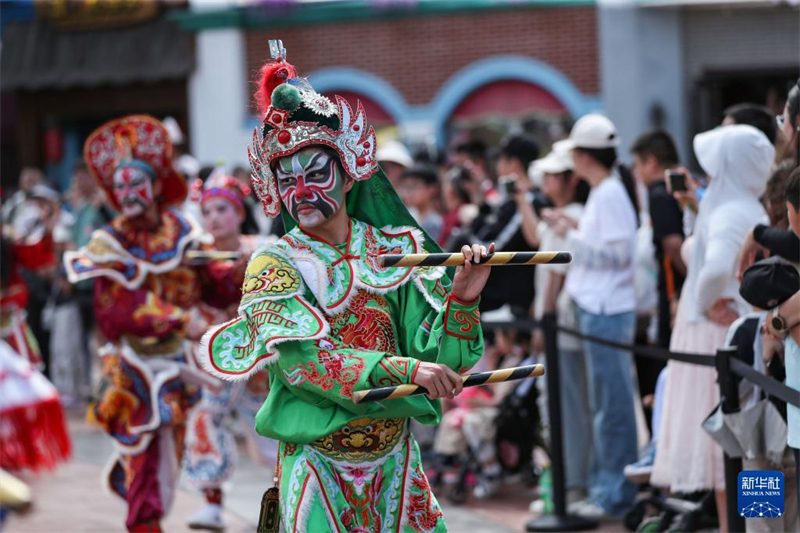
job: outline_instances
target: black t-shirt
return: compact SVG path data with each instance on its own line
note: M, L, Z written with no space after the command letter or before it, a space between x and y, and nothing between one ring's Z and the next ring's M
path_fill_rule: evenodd
M493 208L484 204L479 215L472 223L471 234L464 235L463 241L456 243L460 251L460 245L496 241L498 251L534 251L526 242L521 229L521 219L518 215L517 205L514 200L510 199ZM525 266L506 266L492 269L489 278L481 296L480 311L485 312L497 309L507 303L515 315L527 316L534 298L534 277L535 267Z
M648 186L649 206L656 257L659 267L658 289L659 293L659 345L669 347L670 325L670 315L669 298L670 288L675 298L679 295L685 278L673 268L672 261L666 260L662 242L664 238L673 235L683 236L683 215L678 203L669 192L664 181L660 180Z

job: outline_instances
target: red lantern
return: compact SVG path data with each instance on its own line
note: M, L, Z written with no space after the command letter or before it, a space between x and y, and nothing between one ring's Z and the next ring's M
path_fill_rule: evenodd
M45 159L48 164L54 164L60 162L63 157L63 150L64 138L62 130L55 128L50 128L45 130L44 135L44 153Z

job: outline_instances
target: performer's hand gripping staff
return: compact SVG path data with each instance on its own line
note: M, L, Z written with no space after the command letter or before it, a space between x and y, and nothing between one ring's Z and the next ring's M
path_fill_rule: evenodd
M479 297L489 277L491 266L485 264L487 258L494 253L495 244L491 243L489 247L477 244L470 246L464 245L461 250L464 262L457 267L452 286L452 296L463 302L472 302ZM428 397L432 399L443 398L453 398L460 393L463 387L463 381L461 376L453 370L444 365L430 362L421 362L416 372L412 383L425 388L428 392Z
M459 376L463 383L463 387L469 387L542 376L545 372L543 365L535 364L517 367L513 367ZM428 393L426 389L419 385L409 384L356 391L352 394L354 403L379 401L387 399L392 399Z

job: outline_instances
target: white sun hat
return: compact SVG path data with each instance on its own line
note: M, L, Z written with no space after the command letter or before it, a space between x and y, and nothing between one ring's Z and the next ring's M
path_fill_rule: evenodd
M576 148L601 149L618 147L619 143L619 136L613 123L605 116L598 114L589 114L580 118L574 125L567 140L569 149Z
M532 170L543 173L558 174L574 169L574 165L571 153L571 147L568 140L562 140L554 143L550 152L544 157L533 162L532 166Z
M407 168L411 167L414 163L414 161L408 150L400 141L390 140L378 148L375 158L379 163L384 162L393 162Z

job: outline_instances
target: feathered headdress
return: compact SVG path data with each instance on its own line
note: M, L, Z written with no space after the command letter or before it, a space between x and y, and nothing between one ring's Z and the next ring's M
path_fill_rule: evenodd
M281 41L270 41L272 61L262 68L256 98L263 117L263 124L254 131L252 145L248 150L254 190L261 201L267 217L276 217L281 211L281 205L271 164L274 160L290 155L307 146L318 145L326 146L336 151L345 172L358 181L368 180L379 168L375 159L376 139L372 127L368 126L363 108L359 102L355 113L343 98L336 96L336 104L326 97L317 93L306 79L297 77L296 68L285 61L285 51Z

